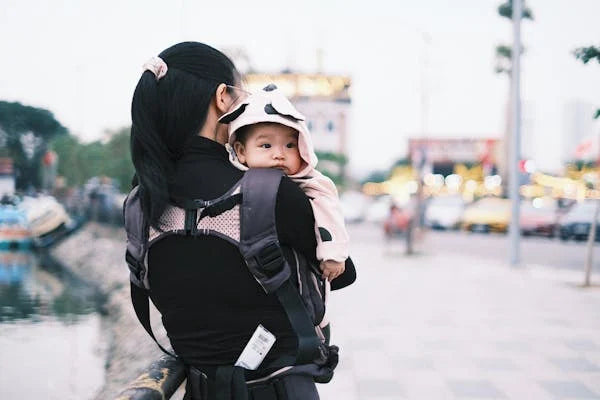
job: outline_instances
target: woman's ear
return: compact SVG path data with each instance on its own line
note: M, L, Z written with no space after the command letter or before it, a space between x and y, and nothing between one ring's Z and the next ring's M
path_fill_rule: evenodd
M245 153L245 149L244 145L241 142L237 141L235 141L233 147L239 162L243 164L245 164L246 160Z
M215 100L216 106L220 113L221 116L226 113L231 105L231 100L229 95L227 92L227 85L223 83L218 85L215 94Z

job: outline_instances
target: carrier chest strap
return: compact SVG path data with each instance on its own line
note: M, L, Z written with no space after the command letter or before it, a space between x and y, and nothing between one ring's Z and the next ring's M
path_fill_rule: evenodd
M214 217L223 213L233 208L237 205L241 203L242 199L242 195L240 192L225 199L209 205L204 208L201 213L199 219L206 217L204 216Z
M195 210L185 210L185 214L184 227L186 234L187 235L195 235L197 231L197 210L193 209Z

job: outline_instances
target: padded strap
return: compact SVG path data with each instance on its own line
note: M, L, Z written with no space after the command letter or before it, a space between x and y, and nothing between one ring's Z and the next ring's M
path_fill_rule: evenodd
M291 269L284 257L278 239L276 227L275 212L277 194L283 173L279 170L259 168L247 170L242 181L242 190L243 198L240 210L240 251L246 260L249 270L267 293L275 293L285 311L298 339L298 350L294 364L304 364L312 362L319 355L320 341L316 334L314 325L300 295L298 290L290 280ZM287 360L282 359L275 362L282 362Z
M152 329L150 321L149 298L148 291L137 286L133 283L130 284L131 290L131 297L133 306L137 317L143 327L164 353L178 359L179 357L163 348L154 335Z
M275 292L280 285L290 277L290 268L286 266L278 239L275 218L275 207L278 190L283 172L277 169L261 168L247 170L241 182L242 202L240 209L240 238L239 249L246 262L251 273L260 284L267 294Z
M319 357L319 349L321 345L321 341L316 334L314 325L297 290L289 279L279 287L275 293L283 307L296 334L298 339L298 349L295 362L294 364L298 365L310 363L314 360Z
M261 168L254 168L246 171L242 180L242 187L243 199L241 213L241 228L240 236L242 243L246 246L250 247L255 244L261 244L262 239L268 237L274 240L278 239L275 222L275 209L277 194L283 172L277 169Z

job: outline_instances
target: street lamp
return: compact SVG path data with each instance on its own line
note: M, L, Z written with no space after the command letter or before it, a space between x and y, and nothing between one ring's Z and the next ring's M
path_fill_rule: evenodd
M510 149L509 166L510 175L509 184L509 194L512 204L511 218L509 231L510 237L510 264L513 266L518 266L520 262L520 218L519 175L520 144L521 112L520 85L520 58L521 52L520 29L520 24L522 16L522 0L512 0L513 39L511 80L512 114L512 137Z

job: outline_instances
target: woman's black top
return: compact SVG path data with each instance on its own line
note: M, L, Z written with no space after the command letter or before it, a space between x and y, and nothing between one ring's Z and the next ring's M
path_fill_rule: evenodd
M274 295L267 295L251 275L239 251L233 244L214 236L198 237L172 235L166 237L153 245L149 253L149 265L150 297L162 315L164 324L174 350L186 363L194 365L233 365L260 323L276 336L276 342L266 358L267 362L285 354L295 354L297 341L284 310ZM192 138L186 152L177 163L175 176L170 191L173 196L209 200L223 195L242 177L244 173L231 165L225 147L209 139L197 136ZM277 231L281 244L291 246L315 262L316 244L313 213L308 198L294 182L284 176L277 195L276 210ZM354 280L354 266L350 267L350 274L345 279Z

